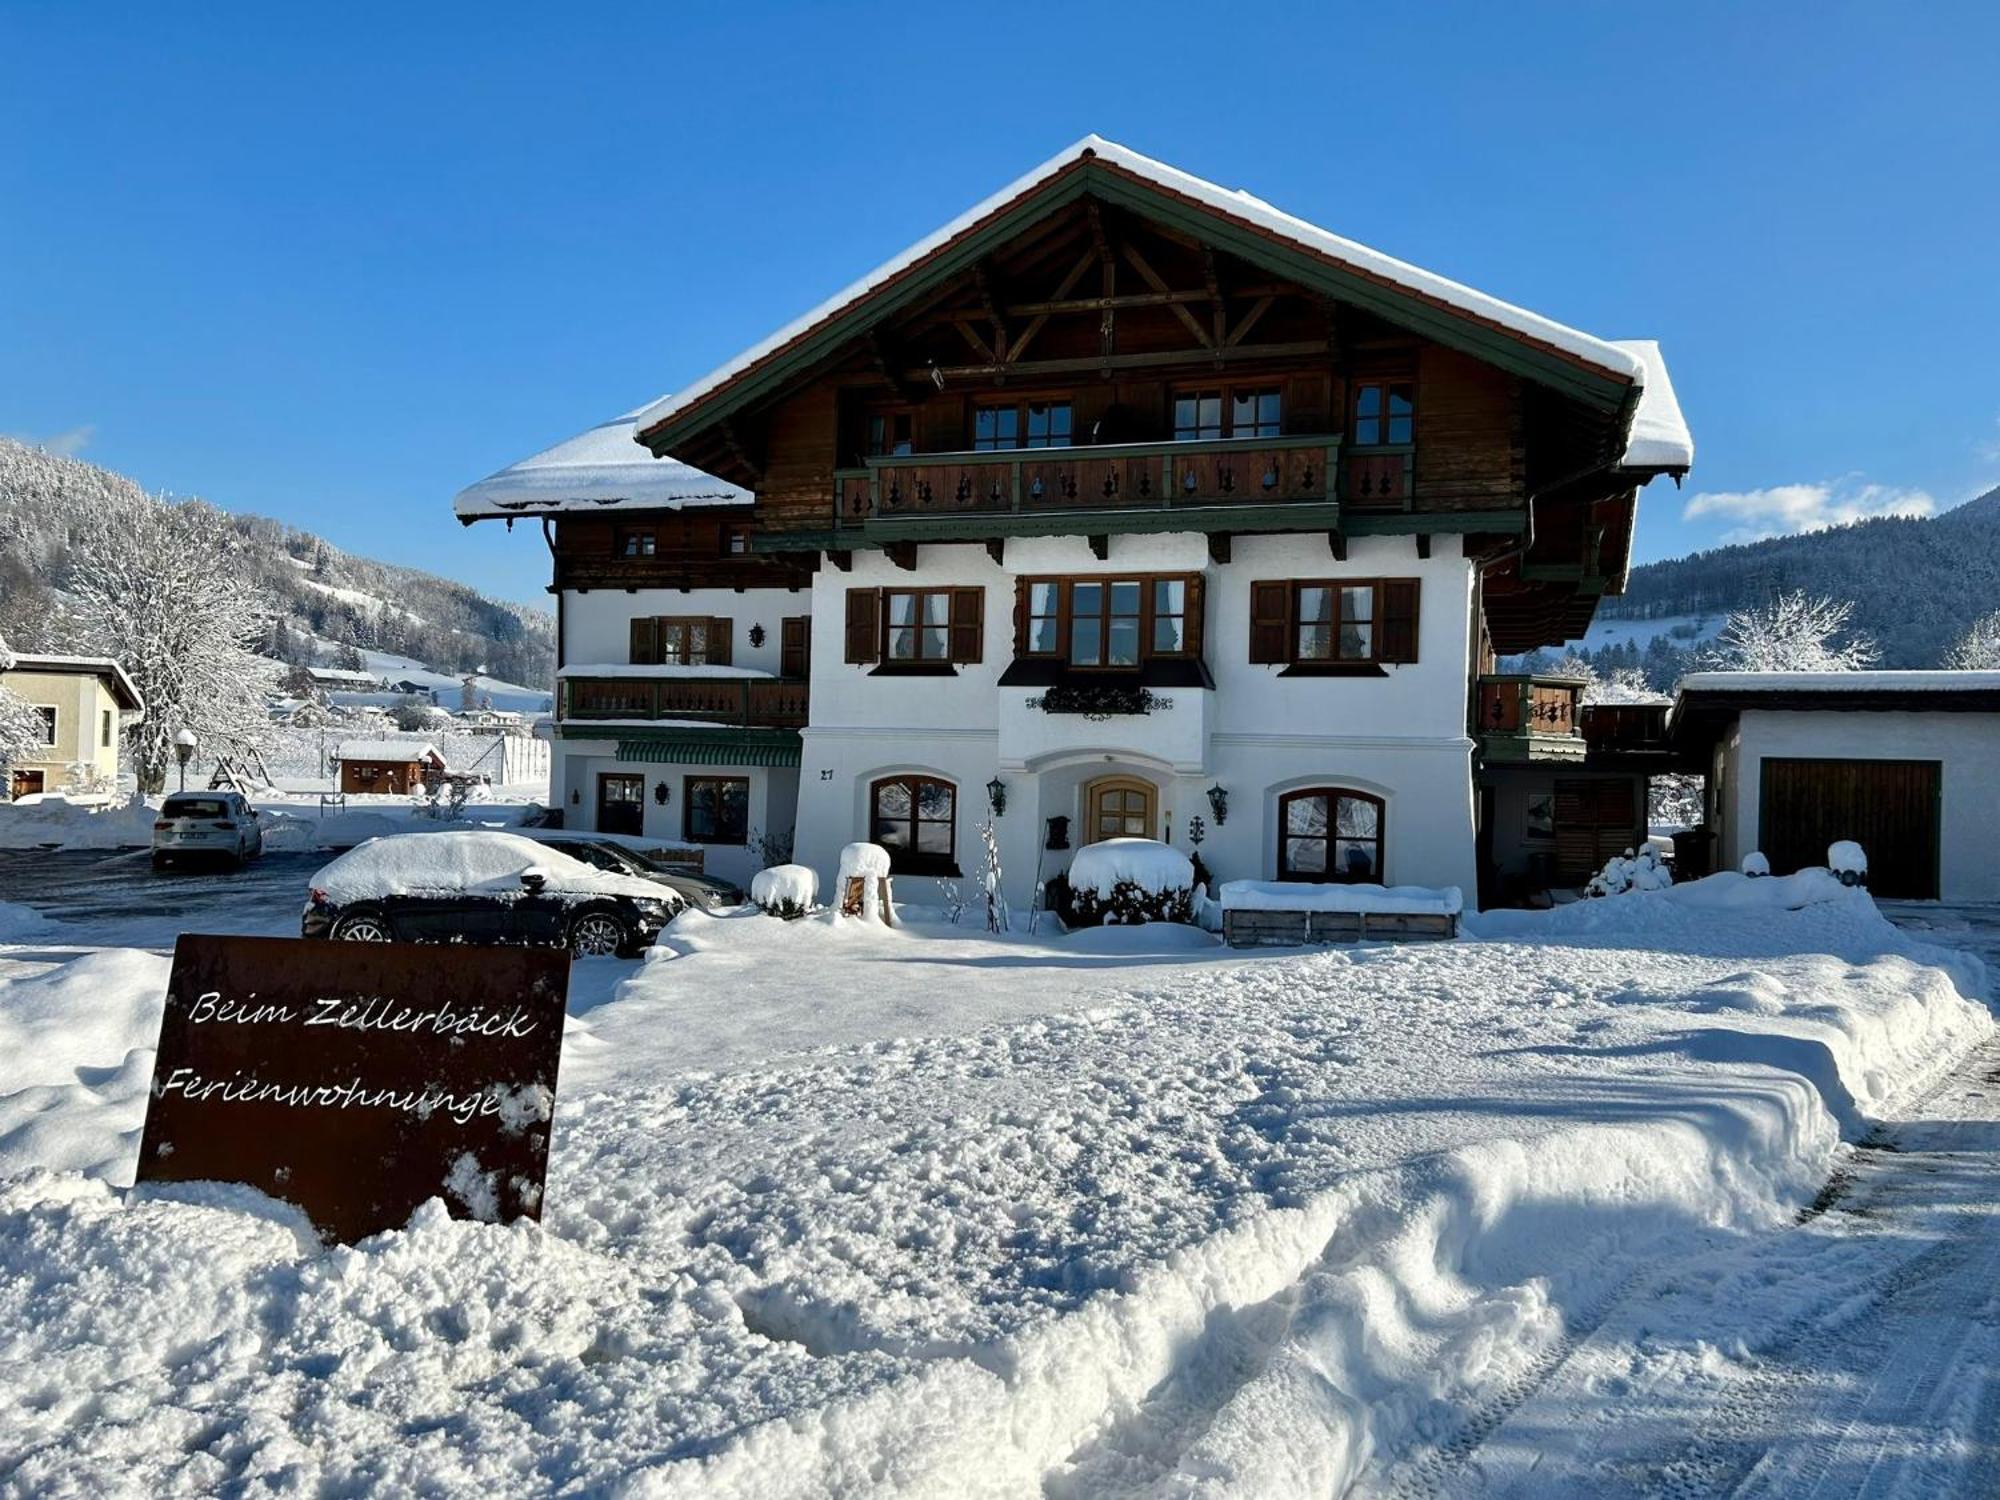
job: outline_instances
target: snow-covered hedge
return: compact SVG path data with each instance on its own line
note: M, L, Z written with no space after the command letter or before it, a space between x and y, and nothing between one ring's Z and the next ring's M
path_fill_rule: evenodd
M1070 908L1064 920L1084 926L1154 922L1192 923L1195 919L1195 878L1193 864L1186 855L1159 841L1134 838L1113 838L1085 846L1073 857L1067 878Z
M812 910L817 898L817 875L811 868L796 864L780 864L760 871L753 877L750 890L751 898L766 914L790 920L805 916Z

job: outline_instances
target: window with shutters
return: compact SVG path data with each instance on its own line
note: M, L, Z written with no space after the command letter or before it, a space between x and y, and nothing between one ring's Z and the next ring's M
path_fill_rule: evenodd
M892 872L903 874L956 875L958 871L955 859L955 822L956 788L949 782L925 776L908 775L882 779L871 786L870 838L889 852Z
M781 642L780 675L786 679L802 680L809 676L810 660L810 616L786 617L781 622Z
M977 587L930 589L849 589L847 599L845 659L851 664L882 664L882 668L943 669L952 664L977 663L983 655L984 589Z
M630 659L633 664L677 666L730 665L732 658L732 621L718 617L653 617L639 617L632 620Z
M1151 659L1192 657L1199 654L1200 579L1198 575L1143 575L1131 577L1030 578L1021 580L1018 656L1058 659L1078 668L1133 668Z
M1251 585L1251 662L1311 667L1415 662L1417 658L1419 580L1412 579L1261 580Z
M1384 806L1381 798L1339 786L1299 789L1279 799L1279 878L1285 880L1338 883L1386 883L1383 878Z

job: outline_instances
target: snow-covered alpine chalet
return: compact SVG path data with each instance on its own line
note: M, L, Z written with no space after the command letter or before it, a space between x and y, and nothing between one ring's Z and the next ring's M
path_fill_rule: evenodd
M886 845L904 876L978 875L981 821L995 814L1008 897L1018 906L1084 842L1141 834L1195 849L1217 877L1497 887L1567 810L1566 851L1629 844L1644 824L1644 758L1586 740L1570 685L1491 677L1494 657L1580 636L1600 596L1623 587L1638 488L1689 467L1693 448L1656 346L1592 338L1327 233L1264 205L1091 136L689 388L495 475L458 496L460 518L538 516L555 559L559 663L555 788L571 825L700 843L714 872L744 880L794 836L794 857L830 878L841 846L863 837Z

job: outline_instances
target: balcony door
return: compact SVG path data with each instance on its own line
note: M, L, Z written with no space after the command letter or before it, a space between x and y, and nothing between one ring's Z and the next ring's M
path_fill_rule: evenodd
M643 829L644 778L636 775L605 773L598 776L597 820L596 829L600 832L641 836Z
M1091 783L1087 792L1086 843L1118 837L1158 838L1158 791L1152 784L1136 778L1114 776Z

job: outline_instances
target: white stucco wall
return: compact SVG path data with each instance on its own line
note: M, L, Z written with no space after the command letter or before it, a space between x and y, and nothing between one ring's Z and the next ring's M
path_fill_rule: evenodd
M763 589L646 589L596 588L587 592L572 590L565 595L563 608L564 664L628 664L630 656L630 621L637 617L662 616L722 617L732 620L732 665L779 673L783 618L811 614L813 593L809 590ZM766 636L761 646L751 645L751 626L762 624Z
M2000 715L1983 713L1747 710L1716 753L1721 782L1717 797L1722 819L1718 840L1720 868L1737 868L1744 854L1755 848L1759 837L1761 765L1764 757L1941 761L1940 895L1946 901L2000 901Z

